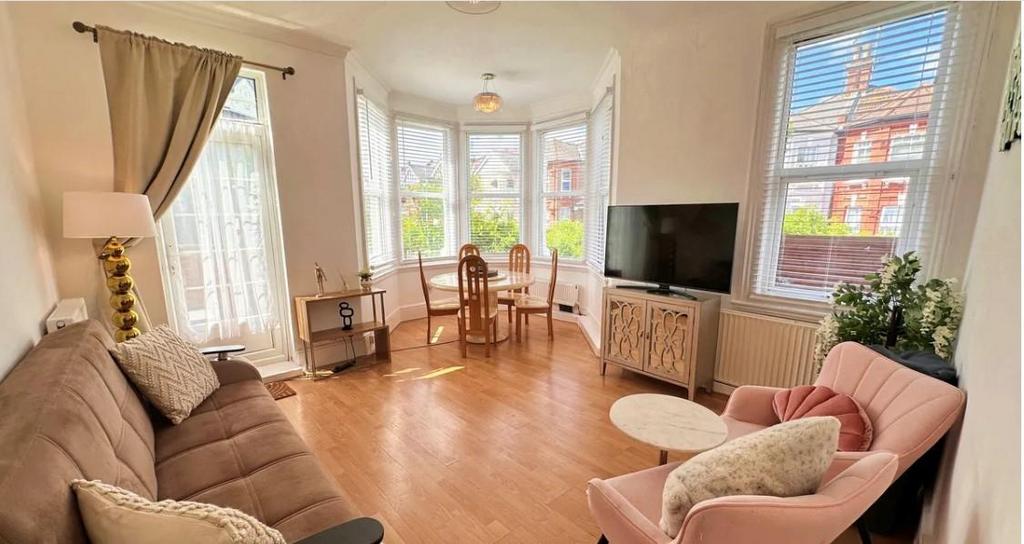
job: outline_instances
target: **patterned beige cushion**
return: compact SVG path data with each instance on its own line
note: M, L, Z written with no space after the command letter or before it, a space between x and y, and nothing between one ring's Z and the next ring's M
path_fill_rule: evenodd
M182 339L166 326L160 326L138 337L119 344L112 353L124 372L149 401L174 424L180 423L204 400L220 386L211 363L190 343Z
M713 498L738 495L762 495L789 497L815 493L837 449L840 424L835 417L810 417L779 424L736 439L714 449L702 453L685 462L671 472L665 483L660 528L671 537L677 536L688 511L699 502Z
M99 482L77 479L72 481L81 515L90 541L105 544L144 544L199 543L233 544L237 543L256 544L286 544L282 534L241 511L198 502L166 500L153 502L118 487Z

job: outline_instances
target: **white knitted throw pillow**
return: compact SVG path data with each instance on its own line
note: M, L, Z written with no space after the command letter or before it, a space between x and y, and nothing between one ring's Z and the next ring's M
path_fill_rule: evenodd
M811 494L815 492L837 449L840 424L838 419L826 416L805 418L783 423L740 437L714 449L702 453L685 462L671 472L665 482L660 527L670 538L677 536L690 509L701 501L719 497L742 495L761 495L787 497Z
M198 502L166 500L153 502L121 488L100 482L77 479L71 482L90 541L107 544L171 544L188 543L247 544L286 544L285 538L280 532L265 525L253 517L238 510Z
M178 424L190 415L195 408L219 387L219 382L211 364L195 346L181 338L167 326L160 326L133 339L118 344L112 353L125 374L157 409L174 424Z

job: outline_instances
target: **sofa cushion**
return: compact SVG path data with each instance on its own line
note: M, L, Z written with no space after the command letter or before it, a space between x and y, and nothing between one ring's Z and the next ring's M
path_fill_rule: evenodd
M216 390L219 385L217 377L210 363L195 346L181 338L167 326L159 326L154 329L137 337L118 344L112 352L124 372L152 404L173 423L177 424L187 418L194 408Z
M826 386L814 385L803 385L780 391L774 395L773 409L781 422L807 417L822 416L831 416L837 418L840 423L839 451L865 451L869 448L872 437L872 423L857 401L848 395L837 393Z
M301 439L261 382L257 380L243 380L223 385L194 410L191 416L178 425L162 425L156 430L156 472L160 499L188 500L214 504L238 509L281 531L290 542L353 518L339 491Z
M91 542L105 544L175 544L184 543L235 544L286 544L282 534L241 511L203 503L166 500L156 502L148 500L126 490L98 481L74 480L72 484Z
M0 497L11 498L0 511L0 542L79 543L88 541L69 482L78 478L103 480L150 499L157 495L157 480L154 468L154 436L149 417L141 401L108 352L114 346L110 335L98 322L89 321L73 325L42 338L41 342L21 360L0 384L0 493Z
M839 433L839 421L831 417L812 417L782 423L736 439L714 449L699 454L672 471L664 484L660 528L669 536L676 537L689 510L699 502L713 498L740 495L761 495L788 497L810 494L817 489L835 451Z

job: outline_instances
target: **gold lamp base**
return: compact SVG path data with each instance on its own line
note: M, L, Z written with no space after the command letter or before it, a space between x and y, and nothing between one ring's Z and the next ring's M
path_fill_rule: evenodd
M135 303L135 297L132 291L134 280L128 273L131 266L131 261L125 254L125 248L117 237L111 237L106 243L98 258L103 259L103 265L107 278L106 283L108 289L111 293L109 304L115 310L111 318L115 328L114 337L117 342L122 342L139 336L142 332L135 326L138 322L138 314L132 309Z

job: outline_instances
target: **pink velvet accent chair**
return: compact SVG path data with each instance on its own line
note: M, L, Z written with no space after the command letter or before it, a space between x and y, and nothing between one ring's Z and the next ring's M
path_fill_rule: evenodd
M899 462L896 478L900 476L944 435L961 415L966 399L964 392L951 385L906 367L862 345L852 342L844 342L832 348L814 385L823 385L852 397L859 403L872 422L873 438L868 452L837 452L826 475L826 480L839 473L859 459L879 450L897 454ZM732 439L778 423L772 404L774 396L781 388L742 385L733 392L722 415Z
M774 544L819 544L831 542L855 522L886 489L894 479L898 464L897 455L879 451L863 457L820 487L816 494L787 498L764 496L734 496L701 501L687 514L679 534L673 538L659 529L663 486L670 472L681 463L673 463L605 480L594 479L589 482L587 491L589 508L604 536L601 541L613 544L723 544L745 543Z

